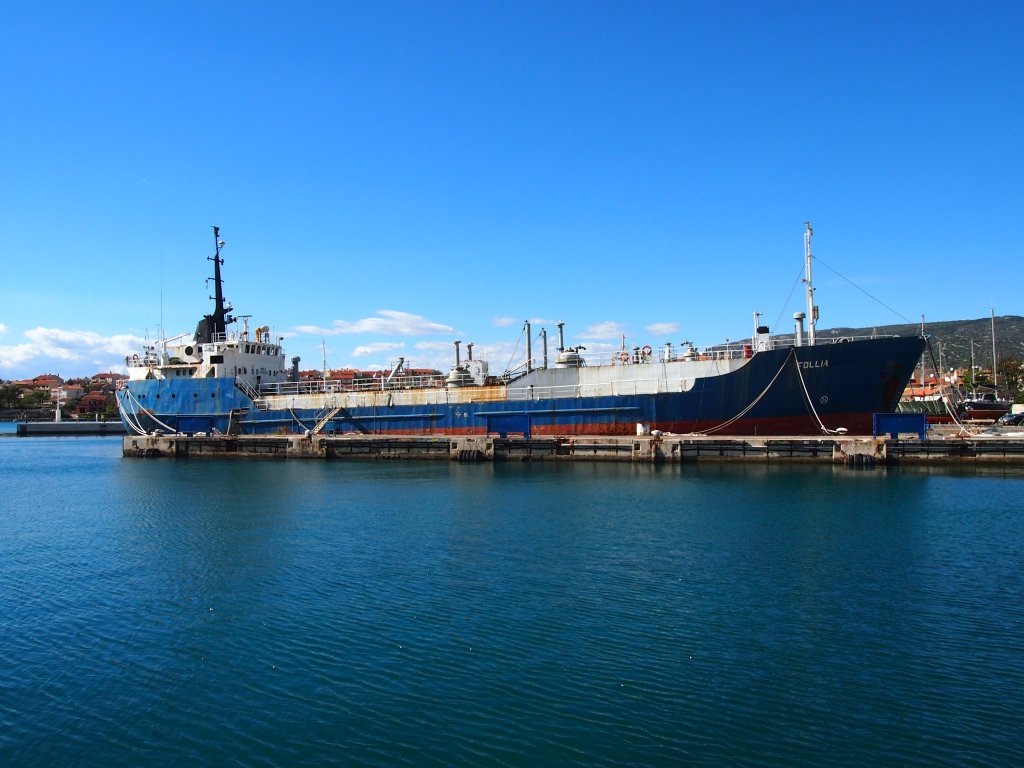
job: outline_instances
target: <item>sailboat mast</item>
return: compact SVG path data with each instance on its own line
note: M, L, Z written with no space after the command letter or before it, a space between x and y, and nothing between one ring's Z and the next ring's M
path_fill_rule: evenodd
M925 357L923 353L920 361L921 365L920 381L922 389L922 395L925 382ZM925 318L923 314L921 316L921 334L923 338L925 335Z
M996 341L994 312L994 307L990 308L991 316L992 355L993 365L993 380L996 396L998 399L998 377L997 362Z
M974 345L974 341L972 337L970 347L971 373L971 383L972 397L976 389L976 373L975 366Z

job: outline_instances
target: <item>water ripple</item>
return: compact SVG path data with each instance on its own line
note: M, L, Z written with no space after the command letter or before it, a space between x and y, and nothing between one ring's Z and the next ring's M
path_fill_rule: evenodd
M397 465L296 462L125 462L98 441L33 450L18 441L4 441L5 491L0 509L0 757L5 765L232 765L586 766L681 765L996 766L1022 763L1024 664L1024 571L1020 479L796 469Z

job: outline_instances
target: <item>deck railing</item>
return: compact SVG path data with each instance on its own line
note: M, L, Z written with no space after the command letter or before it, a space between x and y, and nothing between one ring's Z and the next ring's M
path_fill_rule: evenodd
M576 352L587 366L660 364L666 362L689 361L737 360L751 357L758 349L750 338L702 347L688 344L633 347L611 351L591 352L582 351ZM888 335L835 336L818 334L814 347L870 339L886 338ZM761 341L762 350L786 349L794 345L794 337L782 335ZM526 374L527 366L525 362L505 375L506 380L512 381ZM539 361L534 359L532 369L540 368ZM805 337L802 346L810 346Z
M379 377L351 380L320 379L295 382L282 382L263 385L260 390L263 395L293 395L324 394L352 392L394 392L412 389L424 389L445 388L445 378L434 375L424 375L422 376L400 376L388 381Z

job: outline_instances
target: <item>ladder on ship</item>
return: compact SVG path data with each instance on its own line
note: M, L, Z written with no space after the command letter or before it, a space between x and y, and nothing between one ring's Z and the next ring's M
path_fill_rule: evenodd
M328 411L324 416L319 419L311 432L314 435L319 434L323 429L343 408L342 406L337 406Z
M269 404L253 386L242 379L235 377L234 382L235 386L245 394L254 404L257 410L262 411L268 410Z

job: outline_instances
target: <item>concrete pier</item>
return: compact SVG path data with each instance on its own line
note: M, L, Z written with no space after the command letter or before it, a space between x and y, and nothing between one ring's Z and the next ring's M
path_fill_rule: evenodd
M121 421L66 421L60 422L46 421L38 422L17 422L16 433L18 437L45 436L85 436L108 435L124 435L126 431Z
M370 436L276 435L272 436L128 435L123 440L124 457L239 457L389 460L405 459L461 461L608 461L654 463L719 462L808 462L865 467L890 464L999 464L1024 466L1024 438L993 436L918 440L860 437L727 437L681 436L500 438L495 436Z

